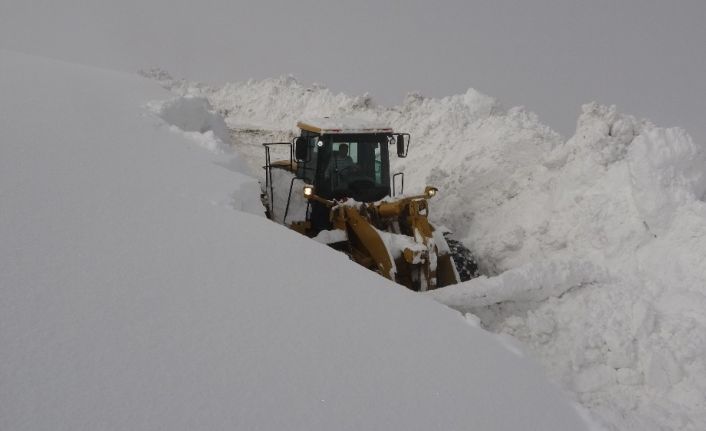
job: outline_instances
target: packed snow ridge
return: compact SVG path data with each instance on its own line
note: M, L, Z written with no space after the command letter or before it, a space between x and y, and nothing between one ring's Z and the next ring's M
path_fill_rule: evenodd
M354 97L333 93L321 85L305 86L290 77L236 83L217 88L175 79L160 70L144 71L180 97L203 97L224 117L237 148L246 155L253 170L262 164L260 144L264 138L291 138L297 119L310 116L354 115L384 122L413 135L409 158L395 161L395 169L406 172L406 188L411 191L430 183L441 189L431 208L431 219L450 228L474 252L486 276L430 293L434 298L456 309L479 317L484 328L515 338L544 365L548 374L594 414L610 430L706 430L706 205L703 201L706 190L706 147L679 128L664 129L594 102L583 106L575 135L566 141L523 108L504 109L496 100L471 89L464 94L434 100L412 93L398 106L387 108L375 104L369 95Z

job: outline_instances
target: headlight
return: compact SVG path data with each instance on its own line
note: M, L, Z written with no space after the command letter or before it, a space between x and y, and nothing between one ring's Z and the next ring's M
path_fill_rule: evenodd
M434 187L428 186L425 189L425 196L426 194L427 198L431 198L434 196L435 196L438 191L438 189Z
M314 186L312 185L305 185L303 189L303 193L306 198L309 198L313 196L314 194Z

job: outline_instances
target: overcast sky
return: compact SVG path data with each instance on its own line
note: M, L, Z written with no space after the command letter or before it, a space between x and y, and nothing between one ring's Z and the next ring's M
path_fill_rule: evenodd
M304 83L320 82L334 90L355 94L370 92L380 104L398 104L410 90L437 97L460 93L471 87L497 98L506 106L523 105L539 114L542 120L566 136L571 136L581 104L594 100L607 104L617 104L620 111L649 119L661 126L683 126L697 139L706 140L706 0L560 1L556 0L420 1L383 1L361 0L343 2L306 0L289 1L183 0L0 0L0 47L132 72L144 67L161 66L177 76L214 83L292 74Z

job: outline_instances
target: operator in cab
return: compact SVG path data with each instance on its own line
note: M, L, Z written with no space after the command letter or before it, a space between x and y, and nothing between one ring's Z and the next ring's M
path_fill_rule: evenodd
M346 187L347 178L350 174L359 170L359 168L349 155L349 146L345 142L339 145L338 150L333 153L333 156L329 164L328 173L334 178L334 188L341 188Z

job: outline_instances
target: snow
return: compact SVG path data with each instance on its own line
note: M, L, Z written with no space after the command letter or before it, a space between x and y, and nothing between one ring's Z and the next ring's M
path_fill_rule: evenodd
M309 208L309 204L303 193L303 188L306 183L301 179L295 179L295 175L291 172L280 168L271 168L272 189L271 210L271 219L282 224L288 224L298 221L305 221L307 212ZM269 196L269 190L266 190L267 196ZM289 202L289 208L286 207Z
M223 113L229 126L236 129L251 128L266 130L292 130L297 122L305 119L331 117L337 118L348 117L356 118L356 123L388 124L368 109L376 109L370 95L352 97L341 93L335 94L325 87L315 84L309 88L300 84L292 76L283 76L279 78L232 83L228 83L221 87L211 87L203 84L174 79L165 71L158 69L152 69L141 73L145 76L157 80L161 85L177 94L207 97L210 102L219 112Z
M322 230L314 237L312 239L323 244L333 244L339 242L346 241L348 238L347 232L343 230L339 229L334 229L330 230Z
M465 312L509 301L516 302L538 302L562 295L570 290L610 280L610 276L605 269L596 266L588 261L576 261L561 259L529 263L506 271L495 277L480 276L467 282L430 292L436 299L453 308Z
M508 429L585 430L583 414L543 377L537 364L508 350L506 342L470 324L456 312L406 290L350 262L346 257L265 219L259 199L260 187L240 154L219 149L225 138L210 106L194 94L178 99L141 77L0 51L0 150L0 284L4 294L0 307L0 383L0 429L25 430L124 429ZM654 384L665 386L691 371L672 372L672 364L681 365L682 352L653 358Z
M204 147L213 151L225 151L229 149L230 136L226 125L222 117L214 112L208 100L202 97L183 96L164 101L154 101L147 104L148 109L167 123L173 126L173 130L184 134L196 141Z
M409 158L393 161L395 169L405 171L406 192L414 194L430 184L440 188L429 213L435 224L448 226L474 253L485 277L429 293L444 304L479 317L481 326L503 337L513 337L530 355L541 362L550 378L575 397L604 427L613 430L701 430L706 428L706 270L706 211L705 144L693 141L683 129L658 127L647 121L619 113L616 107L591 103L584 105L573 137L565 140L523 107L504 109L496 100L471 89L462 94L435 100L411 93L401 105L390 108L375 105L369 95L358 97L336 94L319 85L307 87L288 77L210 87L176 80L164 74L157 76L163 86L179 94L193 93L208 98L234 132L235 146L250 157L254 142L241 125L257 126L260 134L293 133L292 126L306 116L356 115L392 125L395 131L412 133Z
M391 127L385 125L378 122L371 122L370 119L362 116L349 116L345 117L337 117L333 118L329 117L319 118L306 118L298 122L298 127L319 129L317 130L325 133L388 133L392 131Z
M449 182L436 183L444 192L467 204L465 209L454 214L473 214L464 239L488 273L500 275L439 291L436 298L456 308L477 313L488 329L516 337L544 363L548 373L611 429L703 429L706 424L706 385L706 340L703 336L706 326L703 261L706 249L701 240L706 226L703 171L705 147L697 144L681 129L662 129L616 112L614 108L588 104L578 123L577 134L564 145L539 154L545 158L528 167L526 158L504 158L525 171L504 200L493 200L481 189L471 189ZM494 142L479 142L477 151L482 163L495 169ZM590 263L593 270L580 263L555 267L556 259ZM463 222L450 212L445 223L457 227ZM429 175L444 181L445 175Z
M408 236L394 233L377 230L378 235L385 245L390 255L392 261L402 256L405 249L408 249L415 252L415 257L421 252L426 251L426 247ZM415 263L419 263L417 260Z

